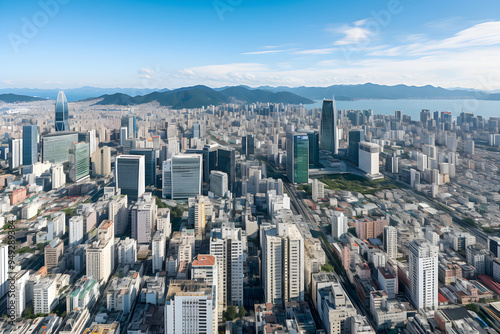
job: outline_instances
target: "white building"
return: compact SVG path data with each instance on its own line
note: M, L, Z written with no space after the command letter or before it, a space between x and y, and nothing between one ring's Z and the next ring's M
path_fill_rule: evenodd
M438 254L439 248L434 246L424 239L416 239L411 242L409 246L409 276L412 288L411 295L413 303L418 310L427 309L431 309L436 310L438 306Z
M468 154L474 155L475 153L475 144L474 140L466 140L465 143L465 153Z
M71 217L68 224L69 224L69 246L73 247L79 244L83 241L84 231L84 220L82 216L74 216L72 217Z
M154 235L152 241L152 272L154 273L162 271L163 269L166 256L166 238L164 234L158 231Z
M342 235L348 232L347 216L345 216L343 212L335 211L331 217L331 234L333 238L339 239L343 236Z
M52 214L50 218L47 223L47 241L50 241L56 238L62 238L65 232L65 213L63 212L55 212L57 213Z
M136 238L138 244L147 244L151 243L153 230L156 224L156 218L157 206L155 200L151 193L147 193L142 196L139 199L133 207L132 207L130 215L131 216L132 236L135 240Z
M33 286L33 313L35 314L42 313L46 314L50 314L55 307L56 307L58 303L58 299L56 297L56 280L52 278L47 277L42 279L37 283Z
M127 204L128 200L127 195L116 195L111 198L108 205L108 220L113 220L115 225L115 235L120 236L124 234L129 224L129 212Z
M166 299L165 312L165 334L213 334L213 310L216 306L213 297L213 287L204 283L200 283L187 280L173 280L170 283Z
M114 268L114 230L113 221L108 220L104 220L99 227L96 238L89 246L86 251L86 258L87 276L94 279L99 282L108 280Z
M213 333L217 333L218 315L217 309L218 305L217 297L218 297L217 287L218 285L218 276L217 261L214 255L203 255L199 254L193 261L191 267L191 279L194 281L201 282L207 284L208 286L212 286L214 293L214 302L215 306L214 311L212 316L213 320Z
M117 250L118 252L118 263L121 265L129 264L133 264L138 261L137 260L137 240L133 239L127 237L126 239L122 240L119 241Z
M379 158L380 146L376 144L368 142L359 142L359 169L360 169L370 175L375 175L379 174Z
M324 187L325 185L317 179L313 179L312 182L312 200L315 202L325 197L324 191Z
M9 151L8 155L9 169L15 169L22 165L23 163L23 150L22 152L23 146L23 140L21 139L12 139L10 140L9 141Z
M220 197L224 197L228 190L228 176L226 173L219 171L211 171L210 178L210 191L216 196Z
M203 175L202 170L203 164L202 162L202 154L179 154L164 162L163 167L163 187L162 194L163 198L180 199L187 199L202 194L202 179Z
M170 238L172 231L170 215L170 209L166 208L158 208L157 215L157 231L161 231L167 238L167 239L171 239Z
M264 231L262 247L262 278L266 303L279 304L283 302L296 301L303 301L305 291L304 272L305 268L304 261L304 240L297 227L293 224L279 222L275 228L271 228Z
M14 283L15 281L14 297L15 313L16 317L21 317L24 310L25 310L27 302L26 293L26 284L28 281L30 276L28 270L22 270L17 272L15 276ZM11 301L9 297L9 305L11 305Z
M51 171L52 189L58 189L62 187L66 182L66 177L64 173L64 169L62 164L56 164L51 166Z
M0 300L7 293L9 289L8 272L9 268L8 263L9 260L8 255L8 245L4 244L0 244Z
M383 238L384 246L384 250L386 251L388 258L396 259L397 257L398 252L397 235L397 228L393 226L384 226L384 234Z

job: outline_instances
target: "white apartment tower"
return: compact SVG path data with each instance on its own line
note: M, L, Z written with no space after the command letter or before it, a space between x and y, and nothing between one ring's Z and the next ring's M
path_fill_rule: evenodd
M397 228L393 226L385 226L384 229L383 241L384 245L384 249L386 252L388 257L394 259L398 258L397 257L398 244L397 243Z
M438 306L438 254L439 248L433 245L424 239L416 239L411 242L409 246L409 270L412 289L411 294L413 303L418 310L427 309L431 309L436 310Z
M101 224L98 229L97 235L95 239L86 250L86 258L87 268L86 275L91 278L99 282L108 280L114 268L114 225L112 220L104 220Z

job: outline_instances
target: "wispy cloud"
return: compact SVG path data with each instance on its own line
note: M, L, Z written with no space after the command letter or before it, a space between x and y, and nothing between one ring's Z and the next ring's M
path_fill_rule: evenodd
M337 49L333 48L320 48L318 49L313 49L296 51L295 53L297 54L312 55L322 55L334 53L333 52Z
M369 30L364 26L369 19L365 19L356 21L351 24L346 24L339 26L338 25L330 26L326 29L326 31L336 35L340 34L344 34L344 37L334 42L334 45L347 45L363 43L367 40L373 36L373 32Z
M244 55L255 55L266 54L279 53L287 51L288 50L262 50L260 51L256 51L241 53Z

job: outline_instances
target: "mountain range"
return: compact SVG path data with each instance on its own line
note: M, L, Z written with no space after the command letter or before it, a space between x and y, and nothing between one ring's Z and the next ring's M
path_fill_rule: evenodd
M293 104L309 104L335 95L335 99L339 101L347 101L361 99L467 99L500 100L500 94L462 88L448 89L431 86L414 86L400 85L390 86L368 83L357 85L336 85L325 87L290 87L282 86L276 87L264 86L256 88L245 86L231 86L216 88L211 88L201 85L170 90L166 89L103 88L85 87L64 90L69 102L80 101L91 101L96 100L95 105L135 105L157 101L163 106L170 106L174 108L196 108L209 105L216 105L226 103L248 103L263 102ZM0 89L0 101L11 102L27 102L48 99L55 100L59 89L17 89Z

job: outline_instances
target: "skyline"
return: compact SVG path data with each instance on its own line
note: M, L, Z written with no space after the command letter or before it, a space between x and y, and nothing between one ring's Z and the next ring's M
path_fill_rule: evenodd
M500 50L500 17L491 14L500 11L500 4L493 1L482 1L480 6L470 3L441 2L432 4L432 9L410 1L390 1L373 4L360 1L354 3L322 2L316 7L304 1L262 1L228 0L179 2L146 1L139 3L134 1L97 3L93 1L46 0L21 4L14 1L5 1L0 4L2 15L0 30L4 46L0 55L0 88L57 88L64 89L88 86L107 88L176 88L201 84L213 87L232 85L265 86L328 86L336 84L362 84L368 82L385 85L403 84L420 86L428 84L448 88L458 87L485 90L500 90L500 70L495 66ZM31 34L25 34L30 23L39 23Z

